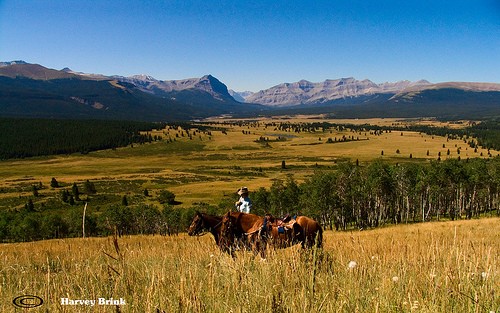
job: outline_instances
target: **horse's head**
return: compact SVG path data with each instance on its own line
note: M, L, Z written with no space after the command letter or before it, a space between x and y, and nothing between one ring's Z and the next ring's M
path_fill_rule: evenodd
M276 219L271 213L267 213L266 212L265 217L270 223L274 223L276 220Z
M204 223L203 215L199 212L197 211L188 229L188 235L193 236L200 234L204 229L205 228Z
M225 232L230 231L234 228L234 218L231 214L231 212L229 212L222 216L221 225L221 232Z
M231 212L227 212L222 218L221 223L221 236L219 240L219 245L220 245L222 249L224 246L228 246L231 245L234 240L235 230L235 219L231 214Z

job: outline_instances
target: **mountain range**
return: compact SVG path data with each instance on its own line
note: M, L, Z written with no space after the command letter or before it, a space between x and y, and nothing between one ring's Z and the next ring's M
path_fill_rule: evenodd
M22 61L0 62L0 116L7 117L80 118L119 119L162 121L195 119L224 114L228 115L245 116L303 113L328 113L332 116L343 117L414 117L431 116L445 118L479 118L500 116L500 84L488 83L452 82L433 84L425 80L390 82L378 84L367 79L361 80L350 78L331 79L316 83L305 80L292 83L283 83L259 92L236 92L228 89L226 85L211 75L195 78L165 81L156 79L148 75L120 76L109 76L76 72L68 68L57 70Z
M368 95L398 93L408 88L416 86L427 86L432 84L424 79L416 82L404 81L389 83L377 84L367 79L360 81L352 78L344 78L333 80L325 80L324 82L314 83L306 80L302 80L294 83L283 83L266 90L262 90L256 93L241 95L245 100L245 102L256 103L273 106L291 106L309 104L322 104L334 100L348 98L353 98Z
M128 77L79 73L66 68L61 70L50 69L37 64L30 64L22 61L0 62L0 116L9 117L77 118L145 120L154 121L188 120L223 114L240 114L250 111L258 111L261 105L243 104L234 100L228 92L227 87L213 76L209 75L198 78L170 81L160 81L146 75L139 75Z

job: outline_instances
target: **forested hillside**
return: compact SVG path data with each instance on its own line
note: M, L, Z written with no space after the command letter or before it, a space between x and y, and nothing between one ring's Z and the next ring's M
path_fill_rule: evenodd
M165 127L166 123L118 121L86 120L23 119L0 118L0 159L20 158L47 155L79 153L86 153L97 150L117 148L134 143L142 143L159 139L139 134L142 132ZM391 126L336 124L328 122L320 123L311 123L307 125L281 124L278 128L298 132L308 129L326 128L350 128L354 130L383 131L415 131L431 135L446 136L457 138L462 138L468 142L471 147L480 146L490 149L500 150L500 120L490 120L479 123L474 123L462 128L435 127L422 125L404 126ZM189 127L195 124L186 122L174 124ZM197 128L204 128L204 125L196 125Z
M121 147L134 143L142 143L155 139L139 133L145 131L155 128L162 128L164 124L145 122L110 121L92 120L60 120L38 119L0 119L0 159L21 158L45 155L80 153L87 153L91 151Z

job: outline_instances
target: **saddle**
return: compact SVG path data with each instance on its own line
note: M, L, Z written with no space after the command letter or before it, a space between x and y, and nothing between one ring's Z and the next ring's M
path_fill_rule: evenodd
M270 214L265 214L262 224L255 225L246 233L243 235L250 235L259 232L260 235L263 236L272 230L273 228L278 230L278 234L284 234L285 232L293 229L296 222L295 218L291 218L288 214L283 218L277 218Z
M296 220L292 218L289 214L286 215L282 218L277 218L275 217L270 214L266 214L265 220L266 219L268 220L270 224L270 228L277 228L279 234L284 234L286 230L290 230L293 229L293 226L296 222Z

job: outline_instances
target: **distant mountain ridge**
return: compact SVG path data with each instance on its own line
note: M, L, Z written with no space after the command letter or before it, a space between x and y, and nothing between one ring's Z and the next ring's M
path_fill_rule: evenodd
M211 75L206 75L200 78L193 78L180 80L162 81L147 75L135 75L130 77L114 76L117 80L134 84L144 91L158 94L183 91L186 90L196 90L206 92L216 99L222 101L230 100L235 101L229 93L226 85L225 85L216 78Z
M200 78L170 81L161 81L146 75L137 75L129 77L79 73L66 68L59 70L50 69L37 64L32 64L21 61L2 62L0 68L0 116L76 118L123 119L138 120L154 120L159 121L196 119L221 114L235 114L255 109L259 105L243 104L234 100L228 92L227 86L211 75L206 75Z
M16 61L12 62L1 62L6 65L0 66L0 76L4 76L12 78L23 77L38 80L67 79L72 78L76 78L80 79L81 77L72 73L65 72L47 68L37 64L29 64L22 61Z
M238 92L231 89L228 90L229 93L236 101L241 102L246 102L246 100L244 100L253 94L254 94L254 92L248 91Z
M133 84L142 91L154 94L160 93L163 97L167 93L188 90L197 90L206 92L218 100L224 101L227 100L233 100L226 86L216 78L211 75L206 75L200 78L193 78L178 80L166 80L168 81L159 80L147 74L140 74L126 77L117 75L110 76L106 76L99 74L89 74L73 71L66 67L63 71L88 78L95 79L110 79Z
M27 64L26 62L21 60L16 60L18 61L1 62L0 63L0 67L16 64Z
M361 81L351 77L348 78L335 79L333 80L329 79L318 83L313 83L306 80L302 80L294 83L285 83L257 92L245 97L245 101L248 102L280 107L310 104L320 104L339 99L348 98L354 98L367 95L384 94L391 93L396 94L407 88L417 86L427 86L432 84L425 80L420 80L416 82L412 82L407 80L393 83L388 82L380 84L377 84L367 79Z
M212 75L205 75L199 78L163 81L145 74L129 76L109 76L76 72L68 68L57 70L22 61L0 62L0 116L119 119L159 121L197 119L219 115L248 116L302 113L325 113L339 117L425 117L465 118L500 117L500 83L449 82L433 84L425 80L375 83L368 79L358 80L352 77L326 80L318 83L303 80L293 83L285 83L257 92L234 92Z
M425 80L413 82L406 80L397 82L377 84L367 79L360 81L350 77L315 83L304 80L293 83L284 83L256 93L249 94L244 97L245 102L257 103L273 108L272 114L327 114L332 117L343 118L400 117L435 117L447 119L458 119L469 118L473 119L494 118L500 118L500 84L494 83L459 82L449 82L433 84Z

